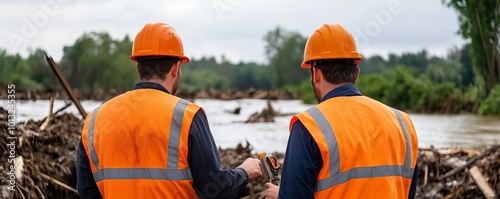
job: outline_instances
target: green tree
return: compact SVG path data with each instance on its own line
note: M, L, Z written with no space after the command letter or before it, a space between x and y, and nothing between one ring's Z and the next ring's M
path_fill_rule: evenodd
M48 64L46 60L45 55L46 54L45 50L38 48L30 53L26 61L28 65L32 68L32 72L31 76L33 81L37 82L40 86L42 86L46 88L61 88L56 76Z
M23 88L39 88L42 86L31 79L32 73L32 67L27 63L25 59L18 54L14 55L8 55L5 49L0 49L0 70L2 74L6 74L1 80L0 78L0 83L5 84L14 84L18 87Z
M415 68L417 73L423 73L426 69L426 68L429 63L429 58L428 60L429 55L425 49L421 51L416 53L412 53L408 52L409 53L403 53L400 58L398 64L407 66Z
M426 68L425 74L432 82L436 83L449 82L453 82L457 86L462 83L462 65L457 61L442 59L437 57L433 57L430 61Z
M500 115L500 85L496 85L492 90L489 95L485 100L481 102L479 109L479 113L482 115Z
M458 61L461 63L462 67L462 81L461 85L464 86L471 86L474 82L475 74L473 64L470 55L469 51L471 50L470 44L465 44L460 51L460 57Z
M386 69L388 64L387 63L384 59L384 58L378 55L375 55L371 57L364 57L364 59L357 65L360 67L361 71L361 75L365 75L369 74L378 73Z
M307 39L298 33L285 30L280 27L278 27L270 31L264 36L265 43L266 41L265 51L269 64L270 72L274 81L274 87L280 88L288 84L295 85L300 85L302 81L308 77L309 71L305 70L300 67L303 59L304 47Z
M65 46L63 50L64 54L60 65L69 82L72 86L86 90L97 89L101 88L108 89L113 88L123 90L130 89L138 79L135 70L135 63L129 59L132 43L127 36L121 41L112 39L108 33L90 32L92 33L86 33L75 42L72 46Z
M500 1L496 0L444 0L443 2L450 7L454 8L459 14L458 19L460 26L460 32L463 38L471 40L471 55L474 65L481 76L488 93L493 87L493 86L500 82L500 41L499 43L500 32L499 28L500 22L499 13L500 15Z

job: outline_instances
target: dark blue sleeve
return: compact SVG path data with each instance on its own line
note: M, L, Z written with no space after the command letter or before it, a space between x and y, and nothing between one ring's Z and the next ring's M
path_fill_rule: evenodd
M201 110L196 113L191 125L188 141L189 152L188 153L188 162L193 178L193 188L195 189L197 196L203 198L235 198L239 196L241 192L245 189L248 182L248 176L245 170L241 168L233 169L221 166L220 157L217 148L210 130L206 115Z
M409 194L408 198L410 199L414 199L415 198L417 185L418 179L418 164L415 165L414 173L411 183ZM418 162L418 159L417 160Z
M100 191L99 191L94 179L92 173L90 166L90 162L84 148L81 139L78 148L76 172L77 176L77 189L79 194L79 198L84 199L98 199L102 198Z
M314 194L317 178L322 167L323 162L319 148L317 144L308 131L300 121L297 121L293 126L288 142L283 167L279 194L278 198L314 198Z

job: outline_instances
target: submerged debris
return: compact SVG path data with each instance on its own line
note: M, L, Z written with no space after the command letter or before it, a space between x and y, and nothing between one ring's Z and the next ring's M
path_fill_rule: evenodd
M274 117L278 115L277 114L276 112L269 101L267 101L267 107L262 110L261 112L257 112L251 115L250 116L245 122L246 123L268 122L274 122Z
M245 122L245 123L249 123L268 122L273 122L275 121L274 118L277 117L294 115L296 113L283 113L276 111L273 107L271 103L272 102L268 100L267 103L267 107L265 108L260 112L256 112L249 116L249 117Z

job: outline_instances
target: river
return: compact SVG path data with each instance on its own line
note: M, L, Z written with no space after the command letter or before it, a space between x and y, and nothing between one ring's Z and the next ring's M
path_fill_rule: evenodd
M253 146L255 153L262 152L284 152L287 145L289 121L292 116L276 117L274 123L243 123L255 112L262 111L267 105L265 100L249 99L225 101L210 99L198 99L194 102L203 107L207 115L214 138L218 146L223 148L235 146L239 143L247 141ZM410 114L419 138L419 147L426 148L432 145L436 147L463 147L481 150L491 145L500 144L500 117L487 117L475 115L442 115L420 114ZM36 101L16 101L16 121L19 122L31 119L38 120L43 119L49 112L49 100L38 100ZM294 114L313 106L304 104L298 100L279 100L271 102L274 109L279 112ZM82 101L82 105L87 112L91 112L96 107L103 103L99 101ZM64 111L80 116L77 107L73 105ZM54 100L54 111L65 105L63 100ZM237 115L229 113L237 107L241 107L241 112ZM0 100L0 105L5 109L7 105L6 100Z

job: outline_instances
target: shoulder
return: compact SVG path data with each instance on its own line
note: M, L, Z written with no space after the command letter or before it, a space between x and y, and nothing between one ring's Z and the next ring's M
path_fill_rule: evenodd
M177 102L176 106L180 106L180 107L184 108L185 112L189 113L193 115L200 111L204 113L204 111L202 107L194 103L184 99L180 98L178 98L178 102Z

